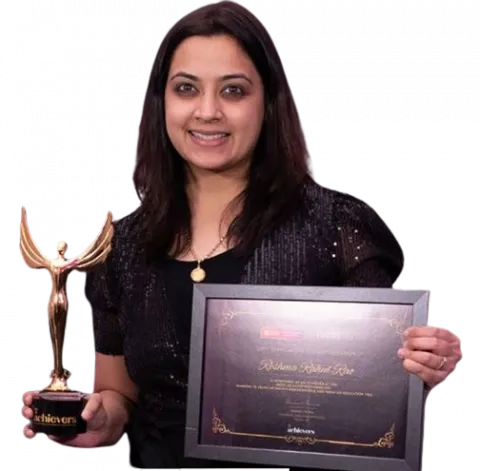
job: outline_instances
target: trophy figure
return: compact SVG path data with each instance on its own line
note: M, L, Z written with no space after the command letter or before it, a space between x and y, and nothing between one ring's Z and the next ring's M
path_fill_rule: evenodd
M70 373L63 365L62 357L68 307L66 287L67 278L72 270L87 271L95 266L104 262L111 250L111 242L114 230L110 211L102 230L93 243L80 256L70 259L64 257L68 245L64 242L59 242L57 248L58 256L54 259L50 259L43 255L34 242L27 223L26 210L22 207L20 248L24 259L29 267L37 269L46 268L52 277L52 289L48 306L48 312L50 332L54 356L54 368L51 374L51 383L34 398L33 405L34 416L32 420L32 428L35 432L61 436L83 433L86 431L86 423L80 416L86 402L86 395L68 388L67 383Z

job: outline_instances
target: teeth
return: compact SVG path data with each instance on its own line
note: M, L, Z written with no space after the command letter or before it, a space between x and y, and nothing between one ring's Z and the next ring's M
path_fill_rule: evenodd
M213 135L208 135L192 131L191 134L198 138L205 140L213 140L222 138L227 136L227 134L225 133L221 133Z

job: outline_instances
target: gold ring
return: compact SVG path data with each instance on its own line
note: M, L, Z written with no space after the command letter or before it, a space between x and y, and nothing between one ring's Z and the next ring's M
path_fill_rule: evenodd
M441 370L444 366L447 361L447 359L444 355L440 364L436 369L439 370Z

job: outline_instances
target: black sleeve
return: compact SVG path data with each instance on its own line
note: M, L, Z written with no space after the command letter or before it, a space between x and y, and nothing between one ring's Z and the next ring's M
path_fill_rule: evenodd
M392 287L403 269L404 259L402 250L391 231L374 210L365 203L348 195L342 195L336 202L334 211L335 223L334 231L339 232L335 238L338 242L337 259L343 286L372 287Z
M119 249L116 234L112 239L112 249L106 261L87 273L86 278L85 293L92 309L95 348L97 352L110 355L123 355L123 332L120 325L119 318L119 303L118 274L115 267L115 259L117 258Z

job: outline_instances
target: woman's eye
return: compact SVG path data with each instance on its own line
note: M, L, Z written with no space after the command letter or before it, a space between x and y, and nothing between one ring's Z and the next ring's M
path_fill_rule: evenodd
M244 94L244 92L242 88L238 86L227 86L224 90L227 95L236 96L243 96Z
M193 91L194 89L194 87L190 84L181 84L176 87L176 91L180 93L189 93Z
M226 87L222 90L222 94L228 97L242 97L245 93L242 87L231 85ZM175 88L176 92L182 95L190 95L196 92L195 88L192 84L185 83L176 85Z

